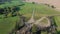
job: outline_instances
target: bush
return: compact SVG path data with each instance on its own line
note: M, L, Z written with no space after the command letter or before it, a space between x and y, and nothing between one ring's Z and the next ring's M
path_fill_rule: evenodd
M56 7L52 5L51 7L54 8Z
M37 26L35 25L33 25L32 29L32 33L36 33L37 31Z
M35 4L35 2L32 2L32 4Z

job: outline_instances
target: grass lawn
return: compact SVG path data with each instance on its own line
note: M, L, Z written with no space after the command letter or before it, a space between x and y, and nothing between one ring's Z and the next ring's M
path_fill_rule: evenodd
M26 4L20 7L21 8L20 13L20 14L24 14L23 15L27 17L25 18L30 18L32 14L32 11L35 11L35 18L38 19L42 16L50 15L59 14L60 14L60 12L53 10L55 9L50 8L45 5L41 4L39 5L37 4L25 3ZM18 20L18 17L8 17L10 18L6 18L2 19L4 18L0 19L0 34L8 34L11 30L12 29L13 29L15 25L17 20ZM58 17L55 17L57 25L60 26L60 16L56 16ZM57 29L60 30L60 27Z

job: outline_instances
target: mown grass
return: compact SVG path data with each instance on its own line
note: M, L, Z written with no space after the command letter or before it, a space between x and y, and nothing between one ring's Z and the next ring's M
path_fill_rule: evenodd
M31 17L33 11L35 11L35 18L38 19L42 16L51 15L56 14L60 14L60 12L55 11L54 9L50 8L45 5L41 4L40 5L36 4L28 3L24 3L26 4L20 7L20 9L21 7L20 14L23 14L27 19ZM7 34L13 29L15 25L17 20L18 20L18 17L11 17L7 18L4 18L0 19L0 34ZM58 30L60 30L60 17L58 16L59 17L55 17L57 25L59 26ZM2 16L2 15L1 14L1 16Z

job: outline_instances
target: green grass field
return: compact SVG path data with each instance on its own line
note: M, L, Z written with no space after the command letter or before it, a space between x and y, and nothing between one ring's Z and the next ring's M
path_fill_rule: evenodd
M55 10L51 8L46 6L47 5L39 4L41 5L29 3L24 3L26 4L20 7L22 9L19 11L21 15L22 13L25 17L26 15L26 18L30 18L32 14L32 11L35 11L35 18L37 19L41 17L42 16L52 15L56 14L60 14L60 12L56 11ZM18 20L18 17L7 17L9 18L4 18L0 19L0 34L7 34L13 29L15 25L17 20ZM58 26L58 31L60 31L60 16L55 16L55 19ZM3 17L1 14L0 18L2 16Z

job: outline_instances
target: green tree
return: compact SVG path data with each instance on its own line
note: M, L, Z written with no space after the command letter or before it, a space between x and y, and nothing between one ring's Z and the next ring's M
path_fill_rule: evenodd
M20 8L21 4L22 6L23 4L22 0L13 0L10 2L5 2L4 4L0 5L0 8L3 8L4 9L4 13L5 17L10 16L16 15L18 12L18 10L21 10L19 9L17 8L19 7ZM15 13L13 9L16 8L15 11L16 11ZM10 13L10 11L11 11L11 12Z

